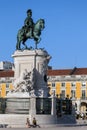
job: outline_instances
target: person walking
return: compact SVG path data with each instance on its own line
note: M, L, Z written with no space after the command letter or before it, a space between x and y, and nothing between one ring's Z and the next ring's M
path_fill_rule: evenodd
M31 127L30 124L29 118L27 118L26 123L26 127L29 128Z

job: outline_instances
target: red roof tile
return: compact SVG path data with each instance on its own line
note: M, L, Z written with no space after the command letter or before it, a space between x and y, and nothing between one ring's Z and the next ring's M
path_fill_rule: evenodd
M87 68L76 68L76 67L72 69L67 69L53 70L49 70L51 69L47 70L47 75L50 76L55 76L59 75L57 76L66 75L87 75ZM0 77L14 77L14 71L12 70L0 70Z
M14 77L14 71L12 70L0 70L0 77Z
M63 75L69 75L71 71L71 69L64 69L66 70L62 69L64 70L48 70L47 73L48 76L52 76Z
M75 72L74 71L74 75L87 75L87 68L77 68Z
M47 73L48 76L55 76L59 75L57 76L62 75L87 75L87 68L76 68L76 67L72 69L68 69L56 70L48 70Z

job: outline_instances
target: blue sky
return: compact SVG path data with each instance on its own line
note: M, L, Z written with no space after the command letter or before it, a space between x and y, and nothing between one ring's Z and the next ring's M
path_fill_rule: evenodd
M50 61L49 65L53 67L53 69L63 69L72 68L76 67L81 68L87 67L87 0L0 0L0 61L9 61L13 62L13 58L11 57L15 50L17 41L16 38L18 30L23 26L25 18L26 18L26 12L28 9L32 9L32 17L35 23L38 19L43 18L45 21L45 28L42 32L41 36L42 40L41 41L38 45L38 48L45 48L52 57ZM29 47L30 46L34 47L34 41L29 39L26 43Z

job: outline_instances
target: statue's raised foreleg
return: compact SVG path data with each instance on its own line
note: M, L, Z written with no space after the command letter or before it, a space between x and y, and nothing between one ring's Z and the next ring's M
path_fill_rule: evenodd
M35 41L35 47L37 50L37 45L41 40L41 38L39 37L34 39Z
M41 40L41 39L38 35L36 38L36 43L38 44Z

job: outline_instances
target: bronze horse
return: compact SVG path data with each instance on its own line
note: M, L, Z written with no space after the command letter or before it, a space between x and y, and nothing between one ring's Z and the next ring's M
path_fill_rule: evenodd
M25 43L27 39L34 39L36 47L35 45L35 48L37 48L37 44L40 42L41 38L40 39L41 32L44 28L44 23L45 25L44 19L39 19L34 25L34 27L32 29L32 34L30 30L31 29L27 29L27 32L26 33L22 33L24 32L24 27L25 29L24 25L23 28L21 28L18 32L17 37L17 41L16 48L17 50L21 50L21 42L25 47L26 50L28 48L26 44Z

